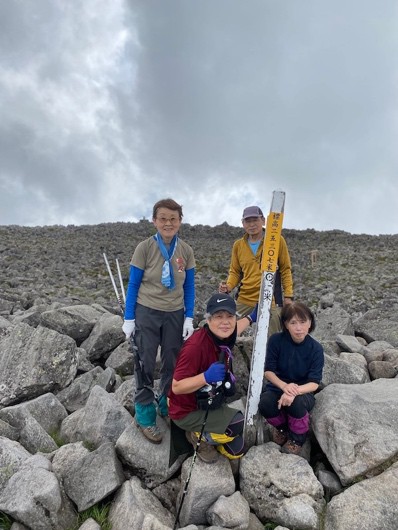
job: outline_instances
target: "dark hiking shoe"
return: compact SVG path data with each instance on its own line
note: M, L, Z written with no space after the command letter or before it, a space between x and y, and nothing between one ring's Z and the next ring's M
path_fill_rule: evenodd
M156 444L160 444L163 438L162 433L159 428L155 425L144 427L138 424L137 425L137 426L142 433L146 438L146 439L152 443Z
M287 434L284 430L276 428L277 427L272 427L272 441L277 444L281 446L283 446L287 441Z
M214 463L218 458L218 453L215 447L202 440L200 443L197 453L198 457L205 463ZM198 437L195 432L190 432L186 431L186 436L188 440L192 445L195 451L197 445Z
M292 440L288 440L283 446L281 450L281 452L289 454L292 454L300 456L301 451L303 447L297 444Z

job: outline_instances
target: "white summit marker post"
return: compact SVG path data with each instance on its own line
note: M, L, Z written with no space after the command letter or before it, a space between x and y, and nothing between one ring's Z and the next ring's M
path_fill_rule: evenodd
M285 199L285 192L276 189L273 194L270 212L267 218L261 265L262 276L258 308L256 331L254 339L249 382L245 415L245 438L247 438L247 426L254 426L254 418L257 413L262 388L269 323L274 287L274 283L277 267Z

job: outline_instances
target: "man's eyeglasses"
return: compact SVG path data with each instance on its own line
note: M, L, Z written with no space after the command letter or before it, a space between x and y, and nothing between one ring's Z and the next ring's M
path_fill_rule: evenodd
M169 223L174 225L179 223L180 221L179 217L172 217L170 218L160 217L155 218L162 224L166 224Z

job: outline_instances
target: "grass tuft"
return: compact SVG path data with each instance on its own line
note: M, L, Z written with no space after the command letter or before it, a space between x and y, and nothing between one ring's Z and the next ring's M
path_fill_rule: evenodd
M79 514L78 519L75 525L71 530L77 530L81 527L83 523L89 519L93 519L100 526L101 530L112 530L112 526L108 519L110 507L110 503L103 504L99 503L84 511Z
M59 448L67 443L60 435L58 431L53 431L49 433L51 437L54 441Z
M95 444L93 442L87 441L83 441L83 446L91 452L95 450L96 448Z
M10 530L11 526L12 526L13 522L8 515L2 512L0 512L0 530Z

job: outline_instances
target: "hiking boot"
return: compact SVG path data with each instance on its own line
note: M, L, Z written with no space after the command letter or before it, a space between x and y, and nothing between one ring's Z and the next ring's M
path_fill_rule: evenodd
M277 427L272 427L272 441L277 444L281 446L283 446L287 441L287 434L284 430L276 428Z
M199 446L197 453L198 457L205 463L214 463L218 458L218 453L215 447L202 440ZM192 445L195 451L197 445L198 435L194 432L190 432L186 431L186 436L188 440Z
M142 425L137 424L137 426L142 433L146 438L146 439L152 443L156 444L160 444L163 438L162 433L156 424L146 427L140 426Z
M301 451L303 447L299 445L294 442L294 441L289 439L283 446L281 450L281 452L289 454L292 454L300 456Z

